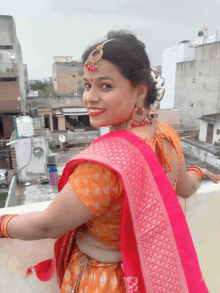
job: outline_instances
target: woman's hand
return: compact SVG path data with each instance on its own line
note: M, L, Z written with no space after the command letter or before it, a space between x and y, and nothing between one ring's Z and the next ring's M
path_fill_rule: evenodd
M219 174L215 174L211 172L206 169L202 168L203 176L203 177L211 179L214 183L219 183L220 179L220 174L218 175Z

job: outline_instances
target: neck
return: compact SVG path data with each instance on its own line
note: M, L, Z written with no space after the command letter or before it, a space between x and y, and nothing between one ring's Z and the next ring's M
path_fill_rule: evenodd
M139 127L143 126L147 124L152 124L152 120L153 118L149 115L147 115L141 122L137 123L134 122L133 119L131 119L127 121L125 121L116 125L114 125L110 126L110 132L123 130L127 130L131 128L139 126Z

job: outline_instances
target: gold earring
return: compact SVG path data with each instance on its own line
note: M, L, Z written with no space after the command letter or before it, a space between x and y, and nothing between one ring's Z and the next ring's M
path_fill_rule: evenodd
M133 111L131 121L130 119L129 123L131 126L132 127L141 126L146 124L147 112L145 108L143 106L143 102L137 102Z

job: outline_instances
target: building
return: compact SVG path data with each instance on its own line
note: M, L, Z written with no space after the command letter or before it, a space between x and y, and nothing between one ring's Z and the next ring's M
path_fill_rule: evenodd
M204 30L199 31L198 36L194 41L184 41L179 43L179 45L163 51L162 74L166 81L166 90L164 98L161 102L161 108L173 107L181 111L181 119L182 123L190 127L200 127L200 121L198 120L201 116L217 112L220 106L219 102L220 96L219 80L220 70L220 37L218 37L218 32L213 37L208 34L207 28L202 29Z
M22 56L21 47L16 35L16 29L14 20L12 16L8 16L0 15L0 83L0 136L5 138L9 138L14 128L13 116L25 115L26 105L26 90L28 86L27 83L28 78L27 75L27 65L23 66L23 61Z
M67 95L73 95L74 91L76 91L81 96L84 90L83 85L83 63L81 62L76 61L72 61L72 57L64 56L56 57L54 57L53 72L53 81L54 89L58 94Z
M91 128L89 120L89 115L87 110L83 104L82 97L77 94L71 96L52 96L44 97L36 96L32 95L27 97L27 108L38 108L38 112L41 119L41 124L43 128L47 128L52 131L59 130L73 130L76 128Z
M158 121L164 122L172 126L180 127L181 124L180 119L180 110L174 109L162 108L164 109L155 109L152 114L152 115L155 120L160 120Z
M189 41L182 41L184 42L180 42L177 46L163 50L162 61L162 76L165 80L165 87L166 89L163 100L160 103L160 107L163 108L174 108L175 91L176 73L176 66L178 62L183 62L193 60L195 59L195 47L194 49Z
M220 142L218 141L220 138L220 113L212 113L214 114L203 115L199 118L200 122L200 126L199 139L200 141L209 143L214 145L215 142Z

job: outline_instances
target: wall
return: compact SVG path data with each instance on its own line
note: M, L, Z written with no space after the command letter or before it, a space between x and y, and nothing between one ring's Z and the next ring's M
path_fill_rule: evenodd
M189 43L182 43L182 44L163 50L162 61L162 77L165 78L165 85L166 89L163 100L160 103L160 108L174 108L175 84L176 74L176 66L177 62L181 62L185 61L192 60L195 58L195 48L190 48L191 44Z
M174 124L180 124L180 111L175 109L158 109L153 112L155 119L166 123L171 125Z
M18 67L19 81L21 104L21 111L23 115L25 115L26 105L26 95L25 80L24 73L23 60L21 47L19 42L17 39L16 46L17 61Z
M20 109L24 116L25 115L26 103L26 95L24 77L23 61L22 56L21 47L19 42L16 36L16 29L14 20L12 16L0 16L0 41L1 45L9 45L13 46L13 49L3 50L3 57L0 63L8 63L9 67L13 64L17 67L13 75L18 79L17 82L4 82L3 87L3 92L5 89L9 91L9 97L7 97L7 100L13 100L12 104L10 105L9 109L13 110L13 106L16 111L17 109L17 98L20 97ZM11 52L15 54L15 59L11 59L7 53ZM18 90L18 85L19 87L19 93ZM0 109L3 110L3 108Z
M34 137L32 141L33 141L31 146L31 138L24 138L16 140L16 144L13 144L13 148L15 148L16 154L17 163L17 167L18 173L20 169L21 170L18 176L19 181L23 182L28 181L33 181L37 180L38 176L45 174L46 174L47 171L46 166L46 156L48 153L48 145L46 140L42 137ZM43 156L39 158L34 155L33 153L33 149L37 147L39 147L43 148L44 152ZM30 159L30 164L29 162ZM24 167L23 169L21 168Z
M207 134L207 122L203 120L200 120L200 127L199 136L199 140L203 142L206 142Z
M214 146L214 142L220 142L218 141L220 138L220 134L217 134L217 130L220 130L220 120L219 122L217 121L212 121L208 122L203 120L200 120L200 132L201 134L199 135L199 139L204 142L206 142L207 134L207 127L208 123L212 124L214 125L213 134L213 139L212 143Z
M193 142L193 145L189 144L185 142L181 139L181 143L182 149L184 153L193 157L197 158L202 161L214 166L220 170L220 161L215 155L210 152L204 151L206 150L201 149L201 145L197 146L196 147L196 143Z
M65 116L58 116L58 130L66 130L66 125Z
M29 292L38 293L43 293L47 292L56 293L60 292L56 279L56 273L50 282L43 282L39 281L34 273L27 278L26 277L26 271L30 266L35 265L44 260L50 259L54 256L54 252L53 248L55 241L54 239L48 239L33 241L26 241L6 239L1 239L0 244L1 263L0 272L0 278L1 286L0 292L5 293L13 292L14 293L31 293ZM49 202L30 204L23 206L13 207L6 209L0 209L0 214L6 213L19 214L24 214L30 212L44 210L51 203Z
M73 93L75 89L83 86L83 64L80 62L72 61L74 62L58 62L53 65L53 73L54 87L55 91L56 91L61 94L69 94Z
M177 63L176 68L176 82L175 97L174 108L181 110L181 119L183 123L188 123L189 126L195 126L199 127L200 122L194 120L202 116L202 115L216 113L220 105L220 42L212 43L196 46L196 60L194 61ZM189 105L193 102L193 106ZM194 78L195 82L192 82Z
M49 115L50 119L50 130L53 131L53 123L52 114L52 110L50 109L39 109L39 116L40 114L42 118L41 122L42 128L46 128L45 127L44 115Z
M5 208L10 207L16 206L15 205L16 201L16 197L18 194L18 188L16 175L15 177L14 175L11 181L8 193L8 196L5 204Z
M24 72L24 76L25 90L27 91L29 88L28 73L28 71L27 64L23 64Z
M82 97L68 96L60 96L62 97L54 96L50 96L46 97L27 97L27 106L32 107L36 107L40 109L49 109L56 108L71 107L84 106L82 99Z
M220 215L220 184L215 184L207 180L203 180L198 189L189 199L178 198L186 218L198 257L201 269L206 283L210 293L220 293L220 281L219 277L220 273L219 250L220 236L219 213ZM36 277L34 273L26 279L25 275L27 268L41 261L49 259L53 257L53 246L56 240L48 239L33 241L24 241L9 239L1 239L0 244L1 263L0 270L0 279L2 292L7 293L16 292L29 293L31 292L35 293L39 292L58 293L59 291L56 281L56 275L50 282L40 282ZM41 211L47 208L50 202L44 202L42 203L28 204L28 205L9 208L0 209L0 214L22 214L35 211Z

